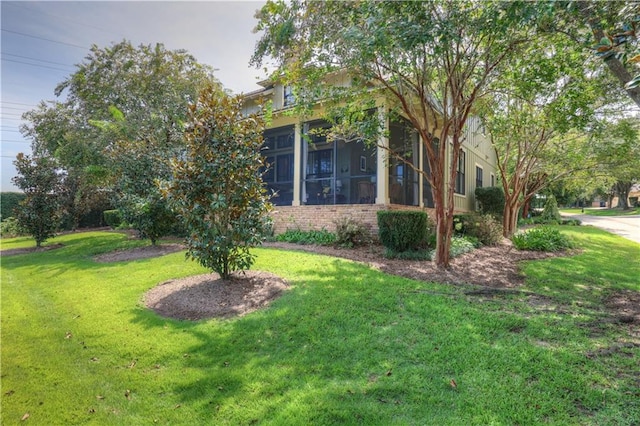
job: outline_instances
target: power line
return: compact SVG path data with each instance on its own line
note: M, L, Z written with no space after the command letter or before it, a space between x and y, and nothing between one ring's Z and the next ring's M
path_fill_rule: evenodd
M30 106L34 107L37 105L23 103L7 101L1 100L0 103L2 103L18 105Z
M17 63L22 64L24 64L36 67L44 68L61 71L65 72L69 72L72 70L67 70L48 66L39 64L35 64L22 61L14 60L6 58L3 58L0 60L4 61Z
M14 143L31 144L31 142L30 141L26 141L10 140L2 139L2 142Z
M9 30L3 28L1 31L5 32L19 35L23 36L42 40L50 42L69 46L79 48L84 50L88 50L89 49L85 46L75 45L75 44L63 42L38 36L23 33L15 31Z
M73 66L68 64L52 61L44 60L36 58L25 56L8 53L2 53L3 55L8 56L31 60L48 63L56 65L61 65L66 67L73 68Z

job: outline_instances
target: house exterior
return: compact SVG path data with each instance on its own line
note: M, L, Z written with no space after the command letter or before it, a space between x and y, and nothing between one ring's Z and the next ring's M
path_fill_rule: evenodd
M364 223L373 233L377 233L377 211L391 209L423 209L430 213L434 206L429 184L421 175L398 159L390 158L385 149L367 145L362 142L329 141L318 129L328 128L329 124L322 120L321 106L317 110L317 114L303 121L288 113L295 99L287 86L264 80L262 89L245 94L245 113L256 112L260 101L272 101L273 119L264 134L264 155L270 165L263 178L269 190L273 192L272 203L276 206L272 213L276 235L292 228L305 230L320 229L334 230L336 219L346 216ZM496 185L496 155L477 118L470 118L468 125L468 133L461 152L455 185L454 208L457 213L476 210L475 187ZM386 124L388 136L378 141L378 145L388 146L408 159L420 170L428 169L426 154L417 134L405 120L388 120ZM335 84L348 84L336 80Z

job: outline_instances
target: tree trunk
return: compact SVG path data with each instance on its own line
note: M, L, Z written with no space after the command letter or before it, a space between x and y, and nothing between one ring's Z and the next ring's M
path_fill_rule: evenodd
M503 237L510 238L514 234L517 229L518 214L519 206L510 206L506 204L503 213Z
M522 216L520 216L524 219L528 218L530 207L532 196L525 198L523 205L522 214Z
M632 186L632 182L617 182L615 185L615 189L618 196L618 206L624 210L630 209L628 201L630 190Z
M519 209L521 205L518 201L518 195L511 194L510 192L505 192L505 204L503 212L503 237L509 238L515 233L517 229L518 215Z

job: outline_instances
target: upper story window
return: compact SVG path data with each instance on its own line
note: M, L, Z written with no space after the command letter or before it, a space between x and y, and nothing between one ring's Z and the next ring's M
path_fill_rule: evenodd
M460 150L459 155L457 166L456 175L455 188L454 192L458 194L465 195L465 180L466 158L466 153L462 150Z
M292 87L289 85L285 85L283 88L283 106L285 107L293 105L295 102L295 100Z

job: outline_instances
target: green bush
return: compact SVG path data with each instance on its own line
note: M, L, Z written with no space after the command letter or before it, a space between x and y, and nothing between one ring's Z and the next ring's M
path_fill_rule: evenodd
M350 217L342 217L335 221L336 227L336 244L342 247L350 247L360 246L371 242L371 236L367 227L362 223Z
M384 247L395 252L415 251L426 248L429 237L431 226L427 213L422 211L392 211L386 210L377 212L377 219L379 230L379 238Z
M333 245L336 241L336 235L330 232L325 229L304 231L299 229L287 229L284 233L280 234L275 237L276 241L282 242L286 242L305 245L309 244L320 245Z
M0 222L0 237L5 238L12 238L24 235L26 235L25 231L21 229L17 218L13 217L8 217Z
M122 216L120 211L116 209L117 210L105 210L103 213L105 223L109 226L114 229L116 229L121 225L122 221Z
M501 223L493 216L489 214L485 214L481 215L473 213L472 214L460 215L454 216L454 235L470 237L478 240L481 244L489 246L497 245L503 239L503 228Z
M559 224L562 219L560 214L555 196L551 195L547 198L541 217L547 223L555 223Z
M557 229L547 226L542 226L519 232L513 235L512 240L516 248L520 250L526 250L552 252L568 249L573 247L571 241Z
M24 193L12 192L2 192L0 195L0 219L4 220L15 215L14 211L21 201L27 197Z
M476 247L474 243L474 239L472 238L461 236L453 236L451 240L451 244L449 252L451 258L454 258L463 254L469 252L473 251ZM429 259L433 260L435 257L435 250L431 250L429 253Z
M484 214L489 214L498 217L502 217L505 204L505 196L502 188L497 186L491 187L480 187L475 189L475 196L480 208L480 212Z
M578 219L563 219L561 224L563 225L570 226L579 226L581 225L581 221Z

